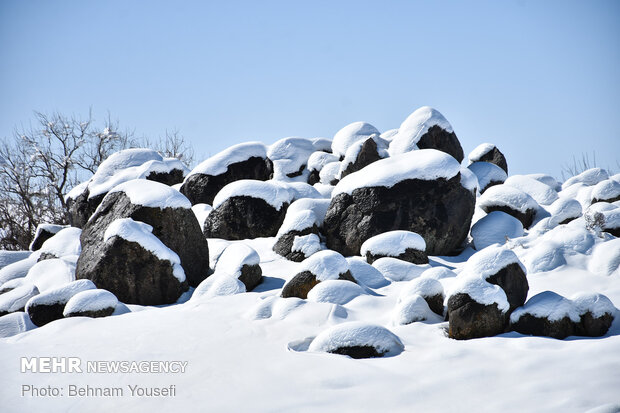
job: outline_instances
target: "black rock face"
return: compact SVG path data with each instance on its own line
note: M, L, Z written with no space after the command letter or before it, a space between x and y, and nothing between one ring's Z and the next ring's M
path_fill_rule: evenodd
M204 235L208 238L220 238L228 240L235 240L252 239L260 237L272 237L276 235L284 219L288 203L283 204L278 210L264 200L247 196L236 196L228 199L209 214L204 224Z
M318 171L314 169L313 168L310 172L308 176L308 181L307 179L308 184L313 185L319 182L320 182L320 171Z
M459 293L449 297L448 302L449 337L460 340L495 336L504 332L507 319L507 314L501 311L495 303L491 305L485 305L477 302L471 298L468 294L463 293Z
M379 155L376 142L371 138L367 138L364 142L354 162L348 165L346 169L341 173L340 179L344 178L347 175L360 170L366 166L382 158Z
M576 325L568 316L558 320L551 321L543 317L537 317L530 314L523 314L516 323L511 323L511 329L522 334L540 336L552 337L558 339L563 339L576 333Z
M145 178L148 180L155 181L170 186L178 184L183 182L184 176L184 171L177 169L173 169L168 172L152 172Z
M112 315L115 309L114 307L111 307L107 308L94 311L87 311L75 312L67 314L66 317L79 317L77 316L94 318L105 317Z
M463 150L457 137L454 132L449 133L438 125L434 125L421 137L417 144L419 149L436 149L452 155L460 164L464 157Z
M320 282L312 272L308 271L304 271L296 275L285 284L282 290L281 297L285 298L296 297L306 299L309 292L312 288ZM339 274L338 279L350 281L356 283L356 280L348 269L345 273Z
M580 322L576 327L576 334L580 336L597 337L605 335L611 326L614 318L610 313L604 313L601 317L596 317L589 311L582 315Z
M506 294L510 306L509 313L518 307L522 306L525 303L529 289L529 286L526 275L519 264L513 263L503 268L495 274L485 279L490 283L497 285L503 289Z
M241 275L237 278L242 282L243 282L246 288L246 291L251 291L255 288L261 283L263 278L262 273L261 267L257 264L253 265L244 264L241 269Z
M115 220L121 218L131 218L136 221L141 221L153 227L153 234L179 256L183 268L189 285L196 286L208 276L209 260L208 246L196 218L191 209L179 208L155 208L132 204L129 198L122 192L114 192L105 198L97 212L87 223L81 234L82 253L77 264L77 278L89 278L94 282L94 258L99 254L103 247L103 237L106 229ZM115 290L109 290L118 295Z
M373 346L365 345L367 346L355 346L339 347L335 349L328 352L335 354L346 355L354 359L374 358L381 357L386 353L380 352Z
M501 151L500 151L495 147L490 151L475 161L482 161L492 163L498 166L503 169L508 174L507 164L506 160L504 156Z
M493 211L501 211L506 213L512 216L520 221L525 229L529 229L534 220L536 213L534 209L527 209L525 213L514 209L504 205L494 205L488 206L482 208L487 214Z
M180 190L190 201L194 205L200 203L212 204L216 194L225 186L230 183L238 180L247 179L259 180L264 181L270 179L273 173L273 165L271 160L259 157L251 157L244 161L230 164L225 173L218 175L195 174L189 175Z
M63 312L66 302L58 303L44 305L30 305L26 310L27 313L32 322L37 326L40 327L53 321L63 318Z
M280 236L277 240L273 247L273 251L291 261L300 262L307 258L302 251L292 251L293 242L296 236L303 236L311 234L319 235L319 228L314 224L313 226L300 231L296 230L290 231Z
M427 255L449 255L457 252L467 236L474 210L475 196L460 184L460 174L449 180L441 179L430 181L414 179L402 181L390 188L384 187L369 187L355 189L351 195L344 193L338 194L332 199L323 225L328 248L339 252L345 256L358 255L363 242L373 236L392 230L405 230L418 233L425 239Z
M398 255L387 255L373 254L367 250L366 257L366 261L370 264L379 259L385 257L391 257L395 258L412 263L417 264L426 264L429 262L427 254L423 251L421 251L411 248L407 248L404 252Z

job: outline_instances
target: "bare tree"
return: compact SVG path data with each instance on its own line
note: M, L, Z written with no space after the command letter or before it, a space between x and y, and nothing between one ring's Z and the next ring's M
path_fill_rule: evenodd
M194 162L194 158L195 156L193 148L185 139L185 137L176 129L170 130L172 131L166 130L165 135L157 140L153 141L147 138L142 139L145 147L149 147L159 152L163 157L172 158L176 158L182 161L187 167L191 168Z

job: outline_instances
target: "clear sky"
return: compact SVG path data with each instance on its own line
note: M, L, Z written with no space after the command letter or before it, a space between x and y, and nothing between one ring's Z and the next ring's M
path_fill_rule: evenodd
M481 142L494 142L507 156L510 173L549 173L559 177L562 165L585 152L595 153L600 165L620 172L620 1L309 1L101 1L1 0L0 5L0 136L8 136L16 125L30 122L33 110L86 115L90 106L100 121L109 113L138 134L155 137L175 127L192 142L199 156L211 155L234 143L255 139L270 143L287 136L328 137L350 122L364 120L383 130L395 128L415 109L426 104L437 108L451 122L466 154Z

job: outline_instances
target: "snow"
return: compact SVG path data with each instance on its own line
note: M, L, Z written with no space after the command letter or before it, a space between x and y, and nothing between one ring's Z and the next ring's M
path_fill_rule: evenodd
M498 245L494 245L477 252L469 258L464 267L466 271L471 274L475 274L485 280L490 277L496 274L501 270L513 264L517 264L522 265L517 255L512 250L507 247Z
M389 142L395 137L398 132L398 128L394 128L394 129L387 130L380 134L380 138L381 138Z
M115 308L118 303L117 297L109 291L101 289L89 289L79 292L72 297L71 297L65 306L63 313L65 317L78 313L89 312L93 312L103 310L110 308Z
M296 252L302 252L306 258L324 249L322 244L318 235L313 233L301 236L294 236L293 242L291 247L291 251Z
M324 184L320 182L317 183L312 186L319 191L319 192L323 198L330 199L334 186L333 186L329 184Z
M536 180L545 184L557 191L561 191L561 186L554 177L551 176L546 174L539 173L535 173L533 174L528 174L524 176L526 176Z
M551 271L561 266L566 264L562 249L560 245L552 241L545 241L537 244L535 248L530 251L525 257L524 261L528 271L528 273L535 273Z
M308 301L338 304L343 305L357 297L365 293L364 289L358 285L350 281L344 280L326 280L313 287L309 292L307 297Z
M260 260L259 256L255 250L246 244L238 242L240 243L231 243L221 254L218 259L215 267L215 271L227 274L236 278L240 277L242 267L245 265L251 266L259 264Z
M405 325L421 321L431 321L436 323L443 321L441 317L433 312L429 307L424 298L417 294L413 294L406 297L398 302L394 310L392 318L392 325Z
M444 296L444 289L442 285L438 280L428 277L424 277L417 278L407 282L401 291L398 301L401 301L406 298L413 295L417 295L428 298L438 295Z
M609 175L607 171L601 168L591 168L581 173L566 180L562 185L562 191L569 187L575 184L581 183L587 186L592 186L597 184L609 178Z
M493 186L487 189L480 197L477 204L481 208L485 209L498 206L505 206L520 212L523 213L530 209L537 210L538 206L537 202L529 195L521 190L507 185L503 184Z
M9 313L18 311L23 309L29 299L40 293L36 286L29 282L25 282L20 286L12 290L0 295L0 313L5 312Z
M167 185L158 182L147 180L139 180L138 179L125 182L111 189L108 193L121 192L128 196L132 204L155 208L180 208L191 209L191 202L181 193Z
M304 138L294 137L289 137L280 140L269 146L267 153L268 158L273 162L274 170L274 179L288 181L289 179L286 175L298 172L303 165L307 165L309 157L316 150L312 141ZM306 169L306 177L307 175L307 167Z
M339 130L334 136L332 143L332 150L333 154L339 157L345 156L347 151L352 145L361 140L365 140L375 134L378 136L380 133L375 127L368 123L359 121L360 122L355 122L348 125Z
M577 200L569 198L560 198L551 204L548 208L553 224L557 225L566 220L580 217L582 214L582 206Z
M45 231L52 234L56 234L57 233L64 228L68 228L67 227L66 225L48 224L39 224L37 227L35 234L33 238L33 243L32 241L28 249L32 250L33 244L35 240L39 237L42 231Z
M463 273L458 276L452 285L446 297L446 301L450 297L460 293L467 295L476 302L488 306L496 304L501 312L507 312L510 307L505 293L503 289L497 285L491 284L477 274L469 273Z
M363 243L360 250L361 256L365 257L369 253L373 255L378 255L396 257L405 253L407 249L411 249L424 252L426 249L426 244L423 238L418 234L413 232L401 230L396 230L383 233L370 238Z
M81 252L81 245L80 238L82 230L74 227L68 227L61 230L43 243L39 251L40 254L47 253L45 254L50 254L59 258L71 255L79 255Z
M0 286L2 289L6 289L8 290L13 289L22 285L26 282L25 277L20 277L22 278L15 278L11 280L8 281Z
M216 209L227 200L232 197L243 196L262 199L279 211L285 203L290 203L293 199L295 195L287 186L275 181L239 180L227 185L218 192L213 201L213 208Z
M384 277L392 281L408 281L420 276L424 271L431 267L429 264L425 264L421 265L415 264L395 258L389 257L383 257L373 262L372 266L379 270Z
M308 170L312 170L321 171L324 166L328 163L335 162L339 162L339 157L331 153L324 152L318 151L311 154L308 160L308 164L307 166Z
M389 156L387 149L389 145L389 143L375 135L374 135L366 139L362 139L355 142L349 146L343 159L340 164L340 168L338 173L336 176L339 180L342 175L348 167L356 161L364 143L365 143L367 139L373 139L376 144L378 154L381 158L385 158Z
M522 224L519 220L506 213L499 211L493 211L476 222L471 229L471 234L476 249L480 250L497 243L504 244L507 239L511 239L523 236L524 232Z
M48 291L62 285L66 284L75 280L75 265L64 260L56 258L57 259L48 259L38 262L30 268L25 278L26 281L36 286L41 293Z
M320 182L324 184L330 184L336 177L339 173L340 169L340 162L331 162L324 165L319 174Z
M364 187L391 187L402 181L411 179L426 180L433 180L441 178L450 179L460 173L460 164L450 155L434 149L424 149L405 153L388 158L379 160L358 171L344 177L334 189L333 196L343 193L351 194L356 189Z
M196 166L187 176L185 180L190 176L195 174L199 174L215 176L225 173L231 164L245 161L252 157L267 158L267 148L262 142L247 142L231 146L215 155L210 157Z
M30 306L47 305L51 305L60 303L64 304L68 302L70 298L80 292L97 288L91 280L85 279L80 279L48 290L31 298L26 305L26 312Z
M378 353L384 353L385 356L395 356L399 354L404 350L404 346L399 338L393 333L384 327L363 322L348 322L332 327L324 331L315 338L310 345L308 350L312 352L331 352L343 347L364 346L370 346L375 348Z
M385 278L380 271L368 263L361 257L348 257L346 259L349 265L352 274L355 280L359 283L371 288L380 288L389 285L390 281Z
M575 253L586 254L591 249L595 242L593 235L586 229L582 226L576 226L562 225L546 233L539 238L540 242L550 242L555 244L565 254L577 254Z
M36 325L34 325L28 315L24 312L16 312L0 317L0 338L12 337L16 335L36 328Z
M545 318L551 321L558 321L566 317L570 319L574 322L580 322L580 314L574 303L570 300L552 291L544 291L530 298L525 305L514 310L510 317L510 322L515 323L524 315L528 314L538 318Z
M301 263L298 273L305 271L308 271L314 275L318 281L323 281L337 279L340 274L346 273L349 269L348 263L342 255L334 251L328 250L324 250L318 252L307 258Z
M482 143L479 145L473 150L469 153L468 158L470 162L471 163L479 162L482 157L497 147L494 144L490 143Z
M478 179L474 173L469 169L462 166L460 170L461 176L461 185L466 189L470 191L474 195L479 191L480 187Z
M601 294L593 293L577 293L570 298L576 307L580 315L590 312L596 318L602 317L605 314L609 314L615 317L617 310L609 298Z
M505 180L504 185L511 186L521 190L529 195L538 203L542 205L549 205L558 199L558 194L553 188L541 182L523 175L513 175Z
M244 293L246 290L245 285L237 277L221 272L216 272L200 283L196 288L191 299L193 301L199 299L207 299L222 296L226 296Z
M204 224L208 216L213 209L210 205L202 203L197 203L199 204L196 204L191 207L192 211L196 217L196 219L197 219L201 229L204 228Z
M315 151L330 152L331 148L332 140L328 138L321 137L318 137L309 139L311 141Z
M507 175L505 171L497 165L487 162L474 162L467 168L475 174L479 182L480 188L485 188L492 182L496 182L503 183L507 179Z
M305 182L288 182L284 185L288 188L292 195L293 200L308 198L323 198L320 192L312 186Z
M613 275L620 276L620 238L616 238L614 239L600 243L594 247L589 264L589 271L595 274L605 276L611 276Z
M119 237L128 241L137 243L147 250L154 254L159 260L169 261L173 269L173 275L181 282L185 281L186 277L178 255L159 240L152 232L153 228L148 224L128 218L121 218L114 221L108 226L104 234L104 242L108 242L114 237Z
M0 287L4 281L5 282L11 279L25 276L29 268L36 263L36 259L29 259L30 255L34 253L27 251L0 251Z
M67 201L76 199L79 195L80 195L87 189L90 182L91 181L85 181L75 186L66 194L65 195L65 200Z
M605 222L602 229L615 229L620 228L620 208L614 208L616 209L605 211L603 212L604 220Z
M445 267L438 266L440 267L435 267L427 269L422 273L421 277L435 279L435 280L450 279L456 277L457 275L455 272Z
M400 125L398 133L393 137L389 148L389 152L391 156L405 153L417 149L417 144L423 135L427 133L430 128L437 125L449 133L454 132L450 124L439 111L427 106L425 106L416 110Z
M283 223L278 232L278 237L292 231L301 231L305 229L310 228L314 225L321 227L323 223L330 200L328 199L300 199L292 203L287 210Z
M592 201L597 200L601 201L615 199L620 197L620 182L610 179L602 181L595 185L591 193L591 197Z

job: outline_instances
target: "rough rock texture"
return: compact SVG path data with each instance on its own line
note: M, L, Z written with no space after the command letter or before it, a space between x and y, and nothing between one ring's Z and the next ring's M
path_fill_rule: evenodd
M346 256L358 255L363 242L373 236L392 230L406 230L418 233L425 239L427 255L447 255L456 253L468 234L475 203L474 195L460 184L460 173L449 180L443 179L428 181L413 179L402 181L390 188L384 187L366 187L355 189L351 195L344 193L338 194L332 199L323 225L327 241L327 247Z
M518 307L522 306L525 303L529 289L527 278L525 273L519 264L513 263L501 269L498 273L486 278L489 283L497 285L503 289L510 305L509 314Z
M308 184L313 185L319 182L320 182L320 171L313 169L309 172L307 183L308 181Z
M115 311L115 307L110 307L95 311L86 311L74 312L65 314L65 317L79 317L77 316L95 318L111 316Z
M476 161L482 161L492 163L498 166L503 169L507 174L508 172L506 159L500 150L495 147L493 149L481 157Z
M106 242L97 244L97 250L88 252L87 261L81 257L78 263L77 278L87 278L94 282L98 288L105 289L115 294L120 301L126 303L145 305L151 305L170 304L176 302L182 293L188 289L187 281L181 282L173 275L173 267L169 261L160 259L137 243L115 236Z
M95 279L94 266L95 258L99 256L102 249L104 233L110 223L119 218L131 218L136 221L141 221L153 227L153 234L179 256L183 268L189 285L196 286L208 276L209 258L207 242L203 235L197 220L191 209L179 208L155 208L132 204L129 198L122 192L114 192L107 196L96 213L83 229L81 236L82 253L77 264L76 277L92 279L99 286ZM120 298L122 297L114 290L110 290Z
M558 320L551 321L543 317L537 317L531 314L523 314L516 323L511 323L511 329L522 334L540 336L552 337L558 339L563 339L576 333L576 324L568 316Z
M454 132L449 133L438 125L434 125L421 137L417 144L419 149L436 149L452 155L460 164L464 157L463 150L459 141Z
M262 274L262 270L259 264L251 265L244 264L241 268L241 274L238 278L246 287L246 291L251 291L261 283L263 278Z
M430 309L435 313L443 317L444 315L444 294L437 294L432 296L422 296L429 306Z
M273 247L273 251L291 261L300 262L307 258L302 251L292 251L293 242L296 236L302 236L312 234L320 235L319 229L315 224L312 227L306 228L300 231L296 230L290 231L280 236L277 240Z
M507 321L507 314L501 311L495 303L491 305L486 305L476 302L467 294L461 292L450 297L448 301L449 337L459 340L495 336L504 332L504 327Z
M286 283L282 290L281 296L284 298L295 297L306 299L309 291L320 282L316 277L316 276L309 271L304 271L294 276L291 280ZM338 279L356 282L356 281L348 269L345 273L339 274Z
M580 336L599 337L605 335L611 326L614 318L611 314L605 313L600 317L594 317L592 313L588 311L584 314L582 314L580 323L576 325L576 334Z
M209 214L204 225L204 235L208 238L220 238L230 240L252 239L260 237L272 237L276 235L284 219L288 203L286 203L278 210L262 199L245 196L235 196L229 198Z
M397 255L389 255L373 254L369 251L367 251L366 256L366 261L370 264L379 259L385 257L391 257L416 264L427 264L429 261L426 252L417 250L412 248L407 248L404 253Z
M66 302L62 302L60 303L49 304L43 305L33 305L26 308L26 312L31 320L36 326L40 327L53 321L63 318L63 312Z
M328 352L335 354L346 355L354 359L374 358L378 357L382 357L386 353L380 353L375 347L367 345L368 346L355 346L339 347L335 349Z
M216 194L225 186L230 183L238 180L247 179L259 180L264 181L270 179L273 173L273 165L271 160L259 157L251 157L244 161L230 164L225 173L219 175L193 174L187 177L180 190L190 201L194 205L200 203L212 204Z
M495 205L482 208L487 214L493 211L501 211L506 213L518 219L522 224L524 228L528 228L532 225L536 213L534 209L531 208L527 209L525 213L503 205Z
M347 175L360 170L366 166L382 158L381 157L378 152L377 148L377 144L373 138L369 138L364 141L356 158L354 162L348 165L345 170L341 174L340 179L344 178Z

